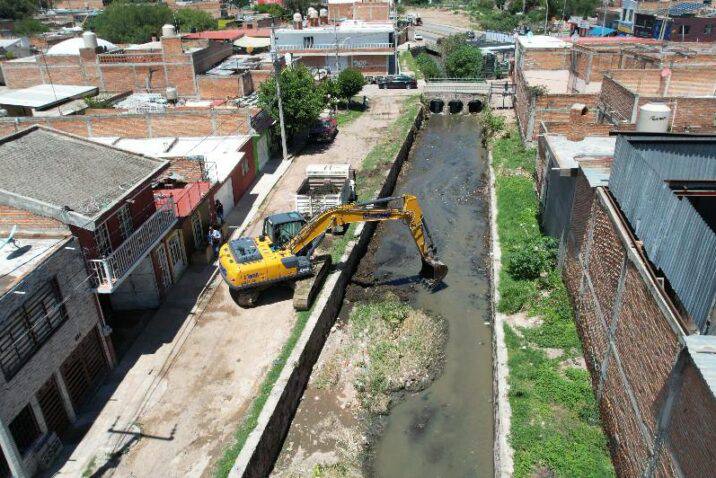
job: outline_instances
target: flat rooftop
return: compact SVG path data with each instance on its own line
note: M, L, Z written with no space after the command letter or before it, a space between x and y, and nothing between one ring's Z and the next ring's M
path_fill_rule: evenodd
M12 244L7 244L0 248L0 297L4 294L24 277L34 269L59 248L64 246L70 237L55 237L53 238L16 238L17 243L17 247ZM3 233L0 243L0 245L7 236Z
M30 108L42 110L50 108L74 99L93 95L98 93L98 88L93 86L75 85L42 84L27 88L13 90L11 89L0 92L0 105L4 105Z
M570 75L569 70L523 70L522 72L526 81L529 86L540 86L545 87L548 93L557 94L565 94L570 93L568 86ZM590 82L583 93L589 94L592 93L599 93L601 89L601 82Z
M180 137L142 138L138 139L117 137L94 137L90 140L127 151L163 159L196 157L203 156L206 162L215 165L215 168L210 167L207 173L208 179L214 182L224 182L246 154L239 151L252 137L237 134L236 136Z
M571 48L572 43L556 37L541 35L521 35L517 37L517 41L524 49L550 49Z
M306 32L325 32L330 33L337 32L352 32L356 33L365 32L391 32L395 30L393 24L389 22L366 22L358 20L345 20L336 26L330 25L322 25L311 27L306 27L300 30L292 28L288 28L276 29L276 34L293 34L300 35Z
M86 229L93 230L95 226L94 221L137 186L166 167L169 163L155 158L134 154L41 126L35 126L0 139L0 204L16 207Z
M579 141L573 141L561 134L546 134L544 138L548 148L551 152L559 168L567 170L579 168L581 160L598 159L602 159L606 157L612 157L614 153L616 141L616 137L612 136L588 136Z

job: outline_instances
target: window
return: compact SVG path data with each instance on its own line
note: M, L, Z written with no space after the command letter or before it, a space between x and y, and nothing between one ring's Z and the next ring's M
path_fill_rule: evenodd
M120 227L120 231L122 239L125 240L132 234L133 230L133 225L131 213L129 205L125 204L118 210L117 215Z
M191 222L192 230L194 241L194 247L198 250L200 246L204 243L205 238L204 236L201 218L200 212L196 211L191 217Z
M56 281L52 279L45 283L19 307L10 313L0 326L0 365L7 381L10 380L62 324L67 318L67 314L63 304Z
M686 35L690 33L690 25L681 25L679 34L682 35Z
M9 429L20 453L24 455L41 433L38 426L30 405L27 405L12 421L9 426Z
M102 223L94 232L94 237L95 243L97 247L97 251L99 256L108 256L112 252L112 248L108 229L106 223Z
M304 48L313 48L314 44L314 37L310 36L308 37L303 37L303 44Z

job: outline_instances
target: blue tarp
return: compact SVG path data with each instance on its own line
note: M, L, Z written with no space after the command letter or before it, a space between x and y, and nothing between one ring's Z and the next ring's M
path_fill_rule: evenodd
M613 35L616 31L615 29L599 26L594 26L590 28L586 36L599 37L603 37Z

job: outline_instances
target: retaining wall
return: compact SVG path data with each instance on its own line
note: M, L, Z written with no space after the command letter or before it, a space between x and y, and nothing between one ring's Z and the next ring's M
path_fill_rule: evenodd
M282 448L284 440L316 362L341 307L346 287L359 261L365 253L376 228L377 223L365 223L357 242L350 242L343 256L340 268L329 275L306 326L275 385L258 419L258 424L249 436L229 475L233 478L263 477L268 476ZM414 125L403 140L403 144L393 161L390 171L379 193L379 197L389 196L393 191L402 166L409 153L416 134L422 123L425 113L421 109L414 121Z

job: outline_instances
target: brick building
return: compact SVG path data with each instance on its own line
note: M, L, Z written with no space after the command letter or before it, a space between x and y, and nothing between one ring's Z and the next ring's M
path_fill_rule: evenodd
M125 49L121 49L86 32L82 38L72 38L59 43L50 48L47 53L0 63L6 85L11 88L24 88L35 85L56 82L60 79L66 84L98 86L101 91L163 91L168 87L175 87L181 96L199 96L201 79L203 73L232 54L233 46L229 43L207 40L203 47L190 46L185 49L180 36L173 34L163 36L160 41ZM234 78L235 97L248 93L239 78Z
M606 73L604 77L598 103L598 114L600 122L616 125L628 125L637 123L640 106L650 103L664 103L671 109L671 114L669 127L672 132L704 132L713 131L716 126L716 66L715 67L690 68L643 70L616 70Z
M575 174L569 219L559 257L566 284L574 303L576 322L618 476L707 476L716 466L716 453L712 445L716 439L716 403L712 353L716 346L713 324L716 289L716 243L713 184L716 179L716 137L641 134L637 133L617 136L611 168L603 162L597 172L590 163L580 164Z
M16 225L24 233L58 231L76 236L86 259L101 303L106 312L157 307L171 285L186 267L187 259L180 233L172 230L178 219L170 203L158 208L155 204L152 185L169 165L167 161L126 152L41 126L34 126L4 138L0 142L0 161L4 173L0 179L0 228L8 229ZM39 170L44 172L39 176L33 173Z
M43 234L30 234L20 222L14 244L8 244L0 250L0 405L0 476L31 476L38 470L46 469L59 451L77 416L115 360L111 343L83 256L77 239L48 230Z
M328 16L331 21L353 20L368 21L378 21L387 22L390 18L390 2L381 0L372 1L352 0L328 0Z

